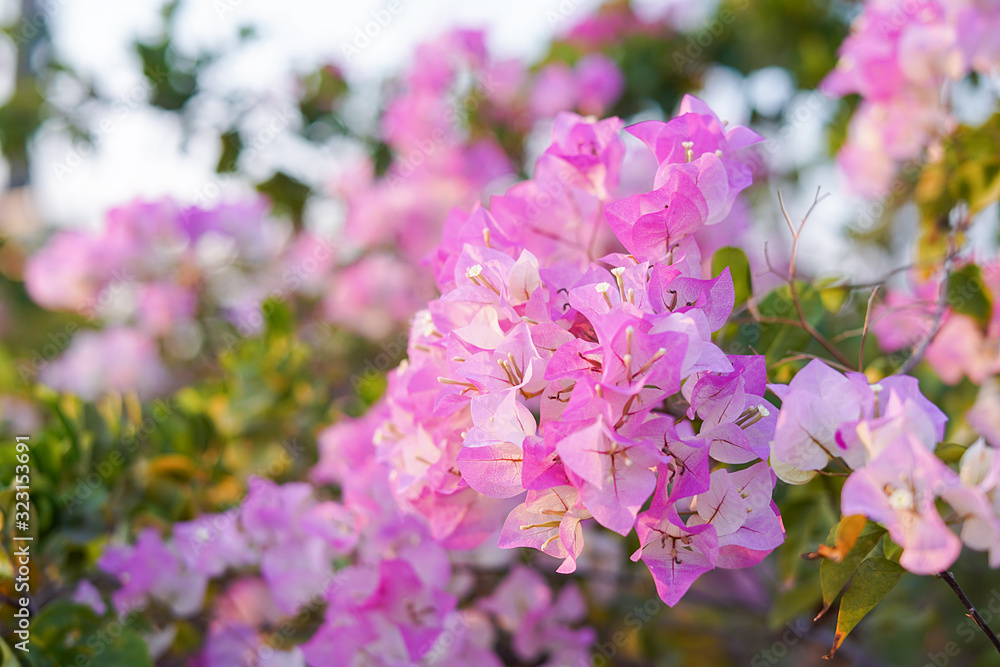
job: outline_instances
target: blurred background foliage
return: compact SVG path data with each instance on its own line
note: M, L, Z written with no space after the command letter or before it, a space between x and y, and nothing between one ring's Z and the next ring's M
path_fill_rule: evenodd
M5 417L0 424L0 507L8 518L13 501L13 435L29 430L32 438L32 522L37 538L31 576L38 651L16 659L4 645L5 664L66 665L93 649L70 642L105 623L87 608L60 601L95 561L106 541L238 505L252 474L280 481L304 479L316 459L316 435L341 415L360 415L383 391L385 366L370 374L362 362L384 353L396 364L403 352L310 319L310 302L267 302L263 332L246 337L226 323L211 324L204 351L186 369L189 382L172 396L143 404L131 395L111 396L91 404L35 384L45 344L58 344L70 324L84 330L92 321L35 307L25 291L21 273L28 248L5 236L0 241L0 298L6 306L0 350L0 389ZM643 566L629 563L616 582L587 581L588 585L612 584L614 594L590 608L602 643L622 632L628 637L611 662L622 665L817 665L834 640L835 613L811 623L822 605L819 562L800 558L827 540L839 517L835 478L822 477L806 487L778 487L787 540L762 566L762 588L721 570L705 576L677 608L667 611L656 597ZM812 90L831 69L858 3L830 0L723 0L711 20L723 26L718 35L708 31L637 33L601 48L624 72L627 87L612 112L620 116L670 114L684 94L699 90L710 67L724 66L746 75L770 67L786 71L797 89ZM963 649L952 665L994 665L986 638L961 633L965 613L942 581L907 574L828 665L922 665L952 640ZM0 146L10 169L7 197L31 186L32 138L46 122L84 141L94 141L96 129L90 116L48 101L56 76L74 78L91 100L111 105L98 86L55 58L40 2L22 0L22 16L4 29L16 48L15 85L0 109ZM1000 115L981 127L961 127L942 159L906 175L920 211L923 259L940 258L946 249L940 221L961 201L975 213L1000 196ZM738 250L719 254L716 268L731 267L741 296L730 324L716 338L727 352L765 354L773 381L785 381L813 355L830 358L828 350L800 327L780 322L794 314L787 284L754 301L749 264ZM149 88L144 104L177 116L188 132L198 125L199 104L216 94L202 81L205 70L220 54L183 55L173 47L177 1L164 6L160 35L133 45ZM847 359L876 375L892 373L905 359L880 353L871 340L863 351L860 342L871 288L838 281L814 282L807 276L795 283L807 321ZM302 77L295 118L285 128L316 147L335 147L346 138L365 146L379 174L396 158L371 126L358 126L343 110L352 90L332 63ZM216 128L220 150L216 171L247 181L271 200L275 214L301 229L304 210L317 188L283 164L261 177L245 173L242 158L253 141L242 121L266 102L249 91L212 101L224 106L226 122ZM921 369L921 388L952 417L949 437L962 440L963 414L975 399L978 388L967 381L952 387ZM984 604L1000 599L1000 582L982 555L966 554L955 573ZM524 164L528 140L520 129L499 124L483 108L469 116L469 131L494 134L515 164ZM153 664L137 634L139 621L110 645L98 664L113 666ZM192 620L158 664L180 664L198 642L205 618ZM15 598L9 526L4 526L0 564L0 597ZM554 62L574 63L584 51L578 43L557 39L535 68ZM841 100L825 142L832 152L840 145L855 99ZM764 134L787 123L784 109L752 109L752 121ZM767 196L780 183L796 183L794 168L759 186L753 196ZM894 211L891 201L877 224L858 240L878 242ZM651 620L637 628L624 619L653 600ZM608 20L630 11L627 1L616 0L599 10ZM2 605L0 628L10 643L12 605ZM247 27L241 38L252 49L256 31Z

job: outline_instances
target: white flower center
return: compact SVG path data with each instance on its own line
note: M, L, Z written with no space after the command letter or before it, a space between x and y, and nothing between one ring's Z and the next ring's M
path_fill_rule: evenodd
M893 510L898 511L914 509L914 495L909 489L903 488L897 488L890 493L889 498L889 503Z

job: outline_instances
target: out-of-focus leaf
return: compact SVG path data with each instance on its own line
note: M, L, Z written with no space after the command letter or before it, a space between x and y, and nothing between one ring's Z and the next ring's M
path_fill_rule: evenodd
M947 303L954 311L971 317L983 328L987 327L990 320L993 306L990 294L983 281L981 269L976 265L970 264L951 273L947 285Z
M98 664L108 667L152 667L153 663L148 648L142 638L132 630L118 628L121 632L115 636L105 630L96 614L89 607L62 601L45 606L32 623L31 651L25 656L30 656L29 663L35 667L83 664Z
M822 303L827 312L834 314L840 312L850 295L850 290L844 287L834 286L822 287L819 290L819 295Z
M811 339L810 335L799 325L782 321L797 322L799 318L788 285L775 289L757 304L762 321L758 323L740 327L738 340L748 347L766 356L768 364L772 365L784 358L792 351L802 351ZM805 319L814 326L818 325L823 318L825 310L819 294L813 287L803 282L796 282L796 288Z
M738 308L752 295L752 277L750 263L745 253L741 249L734 247L723 247L714 254L712 262L712 275L717 276L728 266L733 280L735 295L735 303Z
M887 532L883 537L882 544L882 548L886 559L896 563L898 563L901 555L903 551L902 547L893 541Z
M230 173L236 171L238 160L243 147L243 142L240 134L236 129L223 133L220 138L222 149L216 168L217 173Z
M968 203L970 214L975 214L1000 199L1000 162L994 157L967 162L959 166L954 176L955 182L955 192L958 198Z
M162 477L168 477L180 480L185 480L190 479L198 475L199 469L195 462L186 456L179 454L171 454L158 457L149 463L149 474L153 476Z
M944 462L948 464L958 463L968 447L955 443L947 442L939 444L935 450L935 454Z
M279 170L271 178L256 185L256 190L270 198L276 212L289 216L295 224L297 229L301 227L306 200L312 192L311 188L297 179Z
M2 663L3 667L21 667L21 664L10 648L7 643L0 639L0 657L3 658Z

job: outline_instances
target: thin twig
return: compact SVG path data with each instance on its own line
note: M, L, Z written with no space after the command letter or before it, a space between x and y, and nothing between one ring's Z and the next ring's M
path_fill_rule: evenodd
M947 583L952 589L966 608L968 617L972 618L987 636L1000 654L1000 639L982 618L968 597L959 585L950 571L945 571L936 575Z
M792 243L787 282L793 302L803 328L833 356L838 362L847 367L851 367L851 361L821 334L806 318L795 284L796 258L798 240L809 216L815 208L827 195L820 195L819 187L814 201L803 218L797 231L794 227L784 205L782 195L778 193L779 206L783 216L792 234Z
M948 284L951 274L953 262L958 253L957 240L958 234L964 229L968 222L967 220L956 223L949 237L949 251L945 258L943 266L943 273L936 308L931 327L927 334L904 364L897 370L896 375L906 375L913 371L922 360L941 328L944 316L947 309Z
M868 300L863 330L861 337L858 365L858 372L864 372L864 355L867 335L869 326L872 307L875 298L879 290L879 286L876 286L873 290Z
M851 338L862 336L864 332L864 328L846 330L830 338L831 342L839 343Z
M922 261L916 261L896 268L886 273L879 279L874 281L863 283L836 283L829 286L833 287L851 290L866 289L882 286L888 282L890 278L900 273L914 269L921 268L935 264L937 260L926 260Z
M755 277L760 277L771 273L777 276L787 282L789 277L775 269L771 264L768 248L768 243L765 241L763 250L765 259L765 263L767 267L767 271L763 271L755 275Z
M797 361L805 360L822 359L818 355L807 353L797 353L783 358L770 366L774 368L786 363L791 363ZM853 372L854 368L831 360L822 360L827 364L844 372Z

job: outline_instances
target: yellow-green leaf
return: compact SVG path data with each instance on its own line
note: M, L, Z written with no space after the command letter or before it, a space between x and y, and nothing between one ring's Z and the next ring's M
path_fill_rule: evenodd
M935 450L935 454L944 462L948 464L958 463L968 447L955 443L946 442L939 444Z
M873 557L863 561L856 572L850 586L845 593L841 602L834 643L830 653L830 658L842 644L844 640L870 610L885 598L898 582L904 570L899 564L880 557Z
M948 305L956 312L972 317L985 329L990 320L993 306L989 291L985 286L980 268L973 263L955 271L949 276L946 293Z
M741 249L734 247L723 247L714 254L712 262L712 275L718 276L727 266L730 270L735 290L735 303L737 307L746 302L752 294L752 278L750 264L745 253Z
M860 564L876 545L886 531L876 523L867 522L861 531L856 537L853 545L839 563L825 558L820 567L820 575L824 606L817 619L825 613L850 579L858 569ZM834 527L828 540L828 544L832 546L836 544L837 527Z

